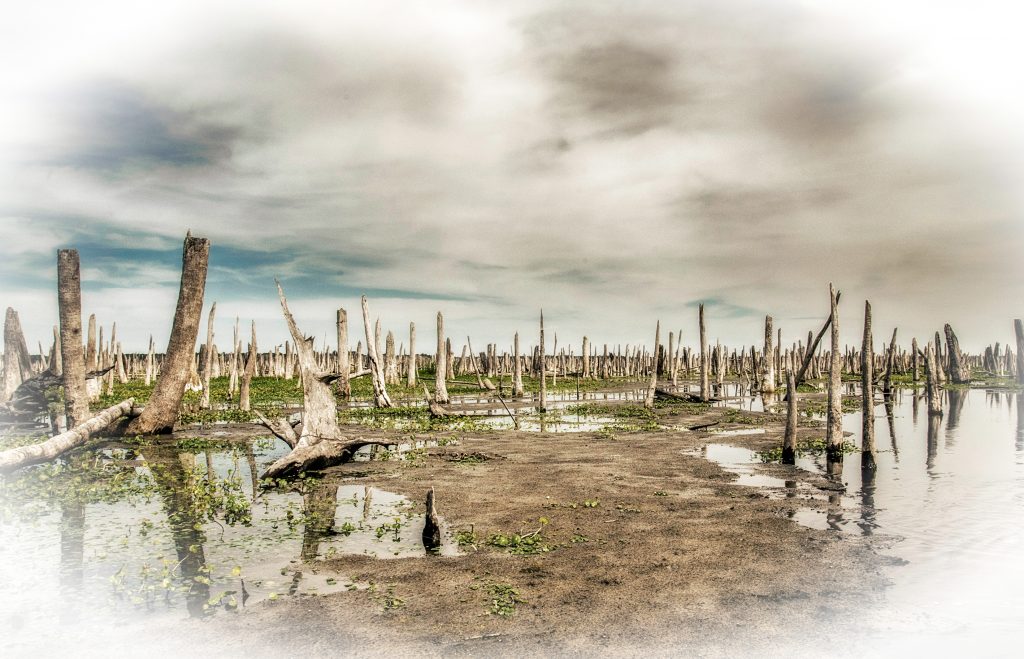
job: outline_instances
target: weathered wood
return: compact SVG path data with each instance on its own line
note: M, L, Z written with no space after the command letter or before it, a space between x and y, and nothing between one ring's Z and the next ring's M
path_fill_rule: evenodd
M446 378L453 366L449 363L448 355L449 351L445 338L443 316L440 310L437 314L437 341L435 361L435 402L442 405L450 401L446 386Z
M62 358L62 377L64 393L67 428L72 429L90 417L89 402L86 387L85 358L83 347L81 316L81 287L79 253L72 248L57 251L58 298L60 329L60 346Z
M654 361L651 372L651 378L645 398L644 407L648 409L653 409L654 405L655 394L657 387L658 365L658 352L660 344L660 319L656 323L656 330L653 351L653 357Z
M874 361L871 308L870 302L866 301L865 306L864 328L861 353L862 403L862 467L874 467L875 462L874 407L874 386L873 377Z
M776 362L773 343L774 337L773 324L773 320L770 315L766 315L765 320L764 359L761 387L762 393L774 393L775 389L776 373L775 372Z
M822 327L812 341L810 341L810 332L808 336L810 342L806 351L803 362L800 368L797 372L796 377L798 386L806 381L806 372L814 360L814 356L818 346L825 332L830 328L832 321L832 315L830 315ZM841 291L835 292L836 304L840 301Z
M214 341L214 326L216 310L216 302L213 302L208 315L207 332L205 358L202 370L202 379L203 385L201 394L200 409L210 409L210 383L213 366L213 362L215 358Z
M348 343L348 328L347 311L343 308L338 308L336 315L337 336L338 348L338 368L339 378L335 385L338 393L343 399L347 399L351 397L351 393L350 374L351 368Z
M0 402L6 402L21 384L32 377L31 360L20 324L20 320L16 311L9 306L6 311L4 327L4 352L3 389L0 393Z
M255 321L251 321L251 339L243 373L241 379L239 393L239 409L243 411L247 411L251 409L250 397L251 383L256 370L256 362L258 358L258 350L256 336Z
M883 391L886 396L890 396L892 392L892 374L895 361L896 345L896 340L898 328L894 328L890 343L886 351L885 360L885 371L883 381Z
M422 539L423 545L428 555L436 554L440 553L442 542L442 537L440 523L436 510L435 492L432 486L427 492L425 504L425 521L424 528L422 532Z
M449 416L451 414L441 406L435 399L431 397L426 385L427 384L423 384L424 395L427 406L431 416L437 418Z
M539 397L539 403L538 408L541 413L546 411L546 370L544 347L545 340L544 330L543 311L541 308L540 315L540 321L539 344L538 348L539 352L539 363L538 367L540 372Z
M700 399L703 401L708 401L710 396L709 373L709 360L704 311L704 306L701 302L698 307L699 325L700 355Z
M938 366L934 348L931 342L926 346L925 366L926 388L926 394L928 405L928 413L932 416L937 416L942 415L942 401L937 374Z
M1014 319L1014 325L1016 344L1016 380L1018 384L1024 385L1024 322L1020 319ZM1023 417L1018 408L1018 413L1019 417Z
M795 374L792 369L787 369L787 412L785 433L783 438L782 459L782 464L795 464L797 441L797 432L798 412L797 408L798 396Z
M190 377L201 315L210 247L207 239L194 237L189 234L184 241L182 274L177 304L168 347L162 362L160 376L147 404L142 414L127 425L126 432L130 434L166 433L171 431L178 416L180 404Z
M361 299L364 327L367 345L367 353L370 364L374 401L376 407L385 408L394 407L386 388L385 375L377 339L380 327L378 321L376 332L371 332L367 297L363 295Z
M520 353L519 336L518 331L514 335L514 341L513 385L513 397L520 397L524 395L524 391L522 379L522 365Z
M831 309L829 323L831 327L831 348L829 364L829 374L827 416L826 438L828 458L833 461L840 462L843 458L843 442L841 400L842 395L841 374L841 360L839 336L838 296L831 282L829 288Z
M292 423L282 417L274 420L269 419L258 410L252 410L254 414L261 424L269 430L277 437L294 449L299 441L299 433L301 433L301 422Z
M0 452L0 472L5 472L54 459L66 452L85 443L90 436L111 426L117 419L130 413L134 400L129 398L80 423L75 427L38 444L19 447Z
M370 445L389 446L396 442L356 439L347 441L339 437L334 440L325 440L312 445L298 446L292 451L269 466L263 474L263 478L292 478L304 473L320 471L332 466L349 462L359 448Z
M415 387L417 383L417 363L415 347L416 336L415 323L410 321L409 330L410 337L409 356L409 360L407 370L407 386L411 388Z
M958 340L950 324L946 323L944 326L944 332L947 343L947 351L949 363L950 378L953 384L970 384L970 370L966 363L959 346Z

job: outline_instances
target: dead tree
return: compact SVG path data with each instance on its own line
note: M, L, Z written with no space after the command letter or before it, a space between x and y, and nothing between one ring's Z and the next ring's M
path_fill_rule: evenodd
M892 392L892 383L891 378L895 360L896 344L896 340L898 328L894 328L890 343L886 352L885 369L883 391L886 396L890 396Z
M72 429L90 417L88 394L86 388L85 357L83 347L81 315L81 294L79 253L72 248L57 251L58 297L60 328L60 351L62 358L62 370L67 428Z
M658 363L658 354L660 343L660 319L656 323L656 329L655 340L653 350L653 362L650 383L646 395L644 403L644 407L648 409L653 409L654 405L655 392L657 387Z
M829 286L831 311L830 315L831 337L831 351L829 363L828 405L826 437L828 458L832 461L842 461L843 455L843 441L841 399L842 395L841 374L841 361L839 337L838 296L831 282Z
M926 394L928 405L928 412L930 416L938 416L942 415L942 401L937 374L938 366L933 346L930 341L926 348L925 365L926 389Z
M344 308L338 308L336 320L337 328L338 352L338 368L339 378L335 388L343 399L351 398L350 370L351 371L349 356L348 339L348 328L347 313Z
M443 316L440 310L437 314L437 346L435 362L435 401L439 404L448 404L450 399L447 390L445 381L451 367L448 358L448 352L449 352L445 338Z
M426 509L425 514L425 521L422 533L422 541L425 549L428 555L440 553L442 545L442 537L440 523L435 506L435 496L434 489L432 486L427 493L425 505Z
M792 369L788 369L787 372L787 413L785 433L784 435L782 453L782 463L791 465L795 464L797 440L797 426L798 418L796 384L795 383L795 374Z
M1016 379L1018 384L1024 385L1024 322L1020 319L1015 319L1014 324L1017 351L1016 354Z
M416 334L414 322L410 322L409 330L410 334L409 359L407 374L407 385L410 389L416 386L417 382L417 363L415 347Z
M320 370L313 349L313 337L307 338L300 332L288 307L286 298L280 283L276 281L283 314L295 344L295 350L300 370L304 396L301 427L295 428L279 419L275 425L260 417L272 431L291 445L293 450L269 466L263 478L283 478L349 461L359 447L370 444L388 444L384 442L357 440L348 440L343 437L337 422L337 408L330 384L337 376ZM363 296L364 321L365 327L369 331L368 310ZM377 357L371 345L369 352L372 361ZM372 341L372 335L368 333L368 338Z
M775 369L776 363L773 342L774 337L773 326L773 320L770 315L766 315L765 322L764 363L761 391L764 393L774 393L776 377Z
M255 325L255 321L251 321L251 341L249 345L249 349L240 383L239 394L239 409L243 411L248 411L251 409L250 396L251 384L256 368L256 361L258 358L258 352Z
M385 408L394 407L386 389L384 366L380 354L376 334L379 334L379 323L377 324L378 332L371 332L367 299L365 295L360 297L367 345L367 352L370 364L374 401L376 407Z
M959 346L958 340L950 324L944 324L944 332L947 343L947 351L949 363L950 378L953 384L969 384L970 380L970 370L966 363Z
M75 427L38 444L19 447L0 452L0 472L5 472L54 459L64 453L85 443L90 436L109 427L122 416L128 415L131 411L134 399L130 398L104 410L95 416L82 422Z
M819 332L809 344L802 364L796 375L797 383L797 387L805 381L805 375L807 370L814 360L814 356L818 346L824 334L830 327L832 320L831 313L829 317L825 322ZM842 293L838 290L835 295L837 305Z
M862 466L874 468L875 464L875 445L873 407L874 399L874 386L873 377L874 361L871 308L870 303L866 300L865 307L864 329L861 356L862 398Z
M911 350L912 352L912 381L915 383L919 381L920 371L919 353L920 352L916 336L912 340Z
M520 354L519 336L517 331L514 335L514 353L513 376L513 397L520 397L524 395L524 391L522 379L522 366Z
M699 334L701 355L700 356L700 399L706 403L710 397L709 372L709 359L704 312L704 306L702 302L699 306Z
M539 412L546 412L546 370L544 346L545 340L543 315L543 311L541 308L540 315L539 352L539 370L540 374L539 393Z
M31 359L22 330L17 312L9 306L6 311L4 330L4 372L2 398L0 402L7 402L20 385L32 377Z
M216 302L213 302L208 315L206 349L205 354L206 356L202 371L203 388L201 396L200 409L210 409L210 386L211 374L215 357L214 338L214 327L216 308Z
M201 316L208 263L209 243L207 239L194 237L188 234L184 241L182 274L177 305L168 346L154 390L142 413L128 424L126 434L170 433L178 416L180 404L190 377Z

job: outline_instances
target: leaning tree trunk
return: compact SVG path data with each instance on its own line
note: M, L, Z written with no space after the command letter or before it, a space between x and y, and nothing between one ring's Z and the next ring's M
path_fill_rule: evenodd
M90 417L88 395L86 390L85 361L82 336L80 271L79 254L75 249L58 250L58 297L60 328L60 348L67 428L72 429Z
M804 382L806 372L814 360L814 356L818 346L824 334L830 327L832 320L831 314L814 339L810 341L801 366L796 375L797 387ZM835 294L837 305L839 301L842 293L838 290Z
M830 301L831 351L829 365L829 379L826 439L828 456L833 461L841 461L843 457L843 441L841 407L842 386L841 381L841 361L839 338L838 298L834 288L830 282Z
M442 312L437 312L437 348L435 364L435 401L439 404L445 404L449 403L449 397L446 386L446 377L450 368L448 361L448 351L444 333L444 325Z
M944 331L947 342L947 351L950 368L950 378L954 384L968 384L970 381L970 370L967 366L960 350L958 340L950 324L946 323L944 327Z
M361 303L367 346L367 352L369 360L375 407L384 408L394 407L386 390L384 367L379 351L376 333L371 330L369 318L368 303L366 296L361 296Z
M142 413L128 424L126 433L133 434L169 433L178 417L180 404L190 377L195 346L199 330L209 255L209 243L207 239L194 237L189 234L184 241L182 275L177 305L168 346L154 390Z
M4 372L2 398L0 402L6 402L23 382L29 380L33 375L31 367L31 360L20 324L19 316L13 308L8 307L6 311L4 330Z
M870 302L866 301L863 338L861 358L862 394L862 466L872 468L875 464L875 445L873 407L874 400L873 379L874 360L871 309Z

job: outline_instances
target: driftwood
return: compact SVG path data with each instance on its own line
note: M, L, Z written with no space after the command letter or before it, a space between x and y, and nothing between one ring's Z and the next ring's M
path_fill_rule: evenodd
M108 408L74 428L38 444L10 449L0 453L0 471L8 471L51 460L72 449L85 443L91 435L107 428L122 416L128 415L131 411L134 399L130 398Z
M655 397L659 398L675 400L691 403L697 403L720 402L720 398L713 398L703 399L700 395L689 393L678 393L669 391L660 387L655 389Z
M449 416L449 412L436 402L436 400L430 396L427 386L423 384L425 399L427 405L431 416L436 418Z
M721 423L718 421L714 422L706 423L687 427L687 429L691 431L695 431L704 430L718 425Z

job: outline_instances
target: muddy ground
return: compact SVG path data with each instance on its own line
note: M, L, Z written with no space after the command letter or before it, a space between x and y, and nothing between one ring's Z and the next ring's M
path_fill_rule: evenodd
M239 616L197 624L194 639L211 635L233 652L244 646L246 654L471 656L486 655L687 655L714 656L843 654L834 639L857 629L857 617L883 597L885 554L861 539L802 527L786 517L796 507L825 507L831 483L819 475L780 465L766 466L768 473L809 484L795 496L733 484L735 477L698 455L700 447L713 441L762 450L781 444L782 423L778 417L745 412L738 423L726 423L727 412L715 408L697 416L672 406L658 410L659 422L674 429L642 432L558 434L500 432L432 434L421 438L456 437L458 444L430 448L419 458L340 466L346 484L374 485L421 501L433 486L447 532L474 532L477 546L462 546L462 555L386 560L351 555L329 560L316 567L373 587L332 595L263 603ZM546 551L522 556L486 543L493 534L526 535L539 529ZM766 435L719 436L674 428L719 420L715 429L766 427ZM801 438L824 435L813 424L800 428ZM520 601L511 606L505 586L515 590ZM859 455L851 455L847 468L859 468ZM351 429L364 435L388 432Z

